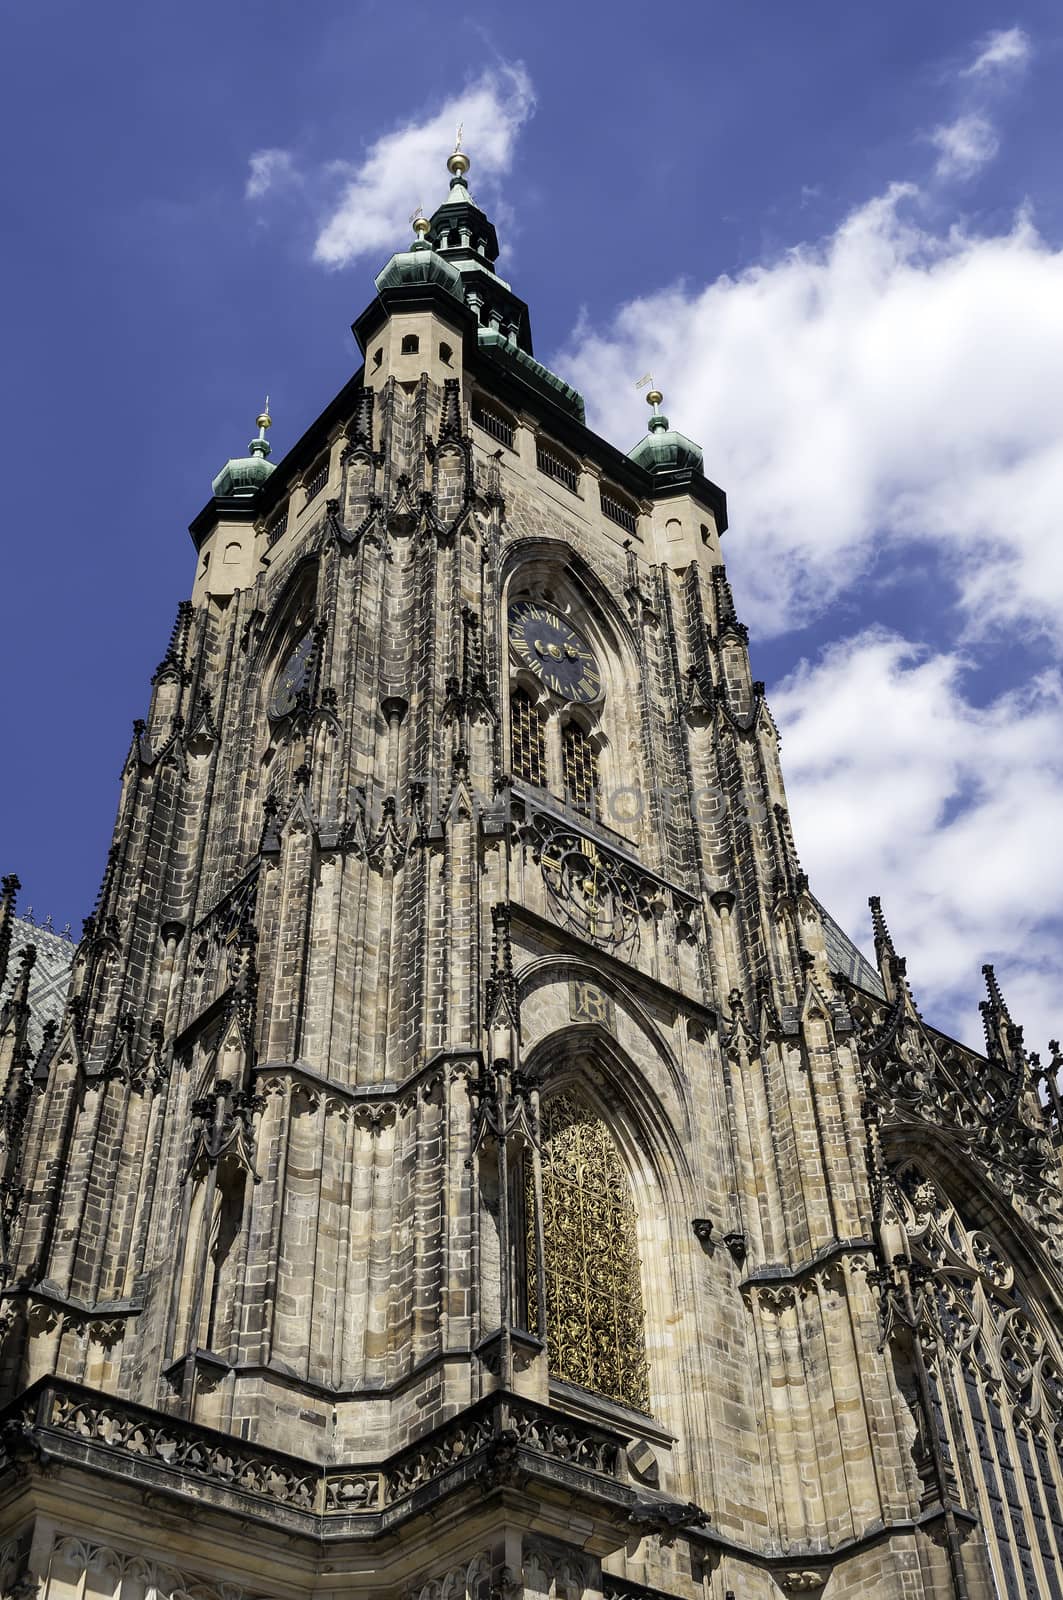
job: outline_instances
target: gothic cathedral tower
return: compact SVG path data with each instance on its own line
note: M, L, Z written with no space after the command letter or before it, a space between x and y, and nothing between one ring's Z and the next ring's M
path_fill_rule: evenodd
M376 278L376 297L353 326L365 363L279 465L270 463L265 412L247 458L229 462L192 527L197 567L126 760L113 844L95 913L86 921L63 1019L30 1044L29 955L13 963L0 1020L0 1386L0 1592L58 1600L763 1600L782 1595L1063 1599L1060 1106L1055 1073L1026 1054L990 971L984 1056L924 1024L876 904L877 971L864 961L814 897L794 851L773 724L721 562L726 500L652 394L650 433L627 455L587 430L580 395L533 357L527 307L496 272L497 234L468 193L459 150L447 200ZM13 890L5 879L0 968L8 966Z

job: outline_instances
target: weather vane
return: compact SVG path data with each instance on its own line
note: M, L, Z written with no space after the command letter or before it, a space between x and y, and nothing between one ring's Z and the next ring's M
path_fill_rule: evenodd
M646 398L647 402L652 408L655 416L659 415L659 407L663 399L663 395L659 388L655 385L652 372L647 372L635 384L636 389L641 390L649 384L649 388Z
M458 124L455 139L455 143L454 147L455 151L459 151L462 147L463 129L463 122Z

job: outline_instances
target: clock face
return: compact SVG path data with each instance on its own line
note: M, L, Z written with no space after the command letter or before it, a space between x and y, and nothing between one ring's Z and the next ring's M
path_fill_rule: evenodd
M299 694L308 687L310 674L313 645L313 632L308 630L301 638L290 653L277 675L268 707L270 716L277 718L287 715L295 708Z
M560 613L538 602L522 599L510 606L508 614L510 644L515 656L540 679L548 690L573 702L589 703L598 699L602 691L601 674L594 656L584 639Z
M559 831L549 836L543 846L540 859L541 872L554 902L570 923L598 943L623 945L635 932L637 919L637 900L619 865L599 850L593 842L573 832Z

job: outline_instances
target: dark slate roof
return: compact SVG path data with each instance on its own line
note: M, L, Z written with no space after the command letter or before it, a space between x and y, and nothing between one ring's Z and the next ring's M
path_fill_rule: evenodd
M42 1042L44 1024L50 1021L61 1022L75 953L75 945L67 932L61 933L51 928L49 920L40 924L22 917L14 917L11 926L11 952L6 983L0 1001L6 1000L18 975L20 951L28 944L34 944L37 954L30 981L29 1000L30 1005L29 1042L35 1055L39 1052Z
M821 903L816 901L822 916L828 960L832 970L840 973L852 984L882 999L886 998L884 987L878 970L863 954Z

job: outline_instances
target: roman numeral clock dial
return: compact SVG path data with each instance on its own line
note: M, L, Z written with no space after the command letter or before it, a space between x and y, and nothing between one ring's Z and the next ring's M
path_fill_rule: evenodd
M508 616L510 647L520 663L536 675L549 691L574 703L591 703L600 697L602 690L601 674L593 652L578 631L558 611L537 602L522 600L510 606Z

